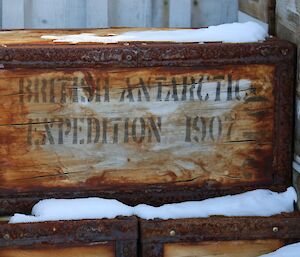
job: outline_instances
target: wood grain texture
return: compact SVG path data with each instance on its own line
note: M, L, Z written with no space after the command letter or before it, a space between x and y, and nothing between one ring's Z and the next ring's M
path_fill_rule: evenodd
M296 104L295 108L296 112L295 119L294 145L295 157L294 161L299 165L300 157L300 0L277 0L276 11L276 27L277 37L288 40L296 44L298 49L297 63L297 67L296 95ZM298 192L300 192L300 183L293 184L298 188ZM297 180L295 175L298 173L294 173L294 180ZM300 200L298 200L298 205L300 208Z
M283 243L279 240L242 240L238 241L217 241L213 242L187 243L172 243L164 245L164 257L255 257L259 256L263 254L269 253L283 246Z
M239 0L239 9L244 12L264 22L268 23L268 8L270 1L271 0Z
M218 24L237 22L238 20L238 0L193 0L192 3L193 4L192 9L192 27L208 26L215 25L220 25Z
M12 29L12 28L16 29L20 29L24 28L24 0L2 0L1 5L2 3L1 13L0 18L1 16L2 24L2 28L5 29Z
M68 42L54 43L52 39L42 39L41 36L52 35L71 35L85 33L90 33L94 34L98 36L103 36L116 35L127 32L133 31L156 30L169 30L165 28L146 28L148 29L142 28L108 28L106 29L92 29L70 30L54 30L48 29L50 30L22 30L0 31L0 47L11 45L20 44L32 44L47 45L45 44L54 45L75 45ZM98 43L96 45L102 45L104 44Z
M114 246L106 242L95 245L85 246L81 246L67 247L60 245L51 246L47 247L42 247L40 246L36 248L27 247L23 247L11 248L0 249L0 257L114 257L115 253Z
M95 189L100 186L153 184L202 185L207 183L230 186L244 184L248 185L272 182L272 167L274 120L274 98L272 84L274 77L274 67L270 65L251 65L247 66L229 66L218 69L207 70L192 68L109 69L95 70L91 69L73 70L1 70L0 75L0 157L1 190L24 192L55 188L70 188Z
M264 22L268 24L269 26L269 31L271 35L274 35L275 31L275 12L276 0L239 0L239 10Z

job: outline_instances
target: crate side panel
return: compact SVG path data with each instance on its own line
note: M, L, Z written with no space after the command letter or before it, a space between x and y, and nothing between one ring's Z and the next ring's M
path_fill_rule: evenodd
M35 257L115 257L115 248L113 243L104 242L96 245L80 246L63 246L59 245L44 247L46 246L35 246L35 248L31 247L21 247L0 249L0 257L29 257L27 256Z
M164 257L183 257L187 256L200 257L211 257L215 256L234 257L256 257L268 253L272 252L276 250L284 245L280 240L241 240L237 241L219 241L211 242L189 243L180 243L164 244Z
M147 185L204 186L217 188L246 185L251 186L273 184L273 145L275 124L274 65L248 65L244 66L226 66L217 69L189 68L107 69L55 70L3 70L0 74L0 110L3 115L0 117L1 185L2 192L8 192L70 191L80 188L84 190L95 190L102 187L120 185Z

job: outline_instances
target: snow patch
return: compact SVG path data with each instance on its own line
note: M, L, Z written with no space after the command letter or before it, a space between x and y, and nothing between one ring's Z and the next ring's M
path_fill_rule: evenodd
M110 218L114 218L118 216L130 216L135 215L144 219L153 219L157 218L164 219L197 218L204 217L208 217L212 215L237 216L270 216L286 212L292 212L294 203L297 199L296 193L293 187L289 187L286 192L281 193L273 192L269 190L260 189L240 194L213 198L201 201L192 201L179 203L167 204L158 207L142 204L132 207L126 205L116 200L109 199L95 198L67 199L54 199L42 200L33 207L31 215L16 214L10 219L9 223L40 222L44 221L65 220L93 219Z
M10 223L29 222L56 221L54 220L75 220L86 219L109 218L111 219L117 216L130 216L134 215L133 208L126 205L116 200L111 199L93 198L82 198L80 199L49 199L40 201L33 207L32 212L33 217L30 215L16 214L10 219Z
M211 26L207 28L195 29L165 30L159 30L155 31L151 30L126 32L119 35L107 36L100 36L90 33L85 33L69 35L45 35L41 36L42 39L53 40L53 42L66 42L75 44L78 43L85 43L89 42L100 43L135 42L137 41L146 42L152 42L156 41L161 42L176 42L180 43L193 42L214 42L235 43L254 42L263 41L268 35L267 30L257 23L250 21L243 23L236 23L224 24L216 26Z
M288 245L281 248L274 252L260 256L261 257L296 257L300 255L300 243L296 243L294 244Z
M159 218L163 219L184 218L191 218L208 217L213 215L236 216L270 216L284 212L292 212L294 209L293 205L297 198L294 188L290 187L283 193L278 193L263 189L251 191L242 194L213 198L201 201L194 201L170 204L166 204L159 207L153 207L148 205L142 204L135 207L135 214L141 218L146 219L152 219Z

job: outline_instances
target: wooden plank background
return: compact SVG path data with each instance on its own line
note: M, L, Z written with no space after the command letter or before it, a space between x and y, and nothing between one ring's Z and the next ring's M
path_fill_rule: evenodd
M0 0L0 13L2 29L25 28L84 28L88 27L92 28L101 27L121 26L138 27L197 27L237 21L238 0L138 0Z
M239 20L243 22L245 18L251 20L249 19L254 19L255 21L260 23L263 25L267 25L269 30L269 33L273 35L275 34L275 12L276 0L239 0Z
M295 126L296 124L295 133L295 143L294 166L293 164L295 170L294 175L294 184L300 193L300 129L300 52L299 54L300 48L300 0L277 0L276 11L276 24L277 36L283 39L288 40L298 45L298 52L297 65L298 70L297 75L296 98L296 105ZM298 201L298 205L300 208L300 201Z

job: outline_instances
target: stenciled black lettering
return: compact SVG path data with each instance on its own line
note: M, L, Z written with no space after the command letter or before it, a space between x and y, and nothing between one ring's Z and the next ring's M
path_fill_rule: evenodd
M140 118L136 118L133 120L132 127L132 137L134 141L134 142L138 143L142 143L145 137L145 122L143 118L142 117ZM138 136L137 129L137 124L138 120L140 124L140 132Z
M232 77L229 73L228 78L227 93L227 101L231 101L232 99Z
M200 133L201 131L201 141L203 142L205 140L206 134L206 121L204 117L200 117L196 116L193 120L193 130L194 130ZM200 142L199 138L196 134L193 138L196 142ZM198 123L200 123L201 128L200 128Z
M224 80L224 76L216 76L212 79L217 80L219 81L215 82L217 83L216 90L216 94L215 101L221 101L220 95L221 93L221 82L220 80Z
M40 80L36 78L34 84L34 101L35 103L39 103L39 86Z
M124 143L128 143L129 141L129 118L125 118L124 131Z
M41 91L42 101L43 103L47 103L47 91L46 93L47 89L47 85L48 83L47 79L43 79L42 82Z
M120 99L120 102L124 102L125 100L125 98L129 100L129 102L134 102L134 99L131 85L130 84L130 79L128 78L126 79L127 87L127 88L122 91ZM124 95L127 94L126 96Z
M182 87L184 88L182 88L181 101L186 101L187 99L187 77L183 77L183 83Z
M211 140L214 141L217 139L218 139L218 141L221 137L222 133L222 123L220 117L217 116L216 118L215 116L210 119L209 128L209 132ZM215 127L214 123L215 125L215 120L217 120L217 138L214 135Z
M116 144L119 142L119 123L121 120L121 118L111 118L111 120L110 120L113 124L113 143Z
M74 103L78 103L79 99L78 98L78 78L76 77L75 76L73 80L72 91L72 100Z
M147 120L147 125L151 125L149 126L148 127L148 142L152 142L152 133L153 133L155 137L157 142L160 143L161 141L161 134L160 136L161 128L161 117L157 116L159 117L156 117L157 122L155 122L154 117L148 117Z
M198 100L202 101L203 100L202 95L202 86L203 76L202 76L199 78L197 90L197 94Z
M107 118L104 118L102 124L103 124L102 128L103 126L102 132L103 130L102 142L103 144L107 144Z
M104 83L104 102L109 102L110 100L109 90L110 88L109 84L109 80L107 77L104 81L105 85Z
M73 144L77 144L78 142L78 120L77 118L73 118Z
M43 144L46 144L47 138L49 142L49 144L53 145L55 143L54 140L53 136L51 132L51 128L53 127L54 121L54 120L47 121L49 120L45 119L44 118L43 125L44 123L44 128L46 132L46 138L43 142Z
M157 94L156 101L162 101L162 93L163 81L167 80L166 79L165 77L158 77L157 79L156 77L157 85Z
M186 119L186 127L185 125L186 129L185 138L185 142L191 142L191 119L192 121L191 117L187 116L185 117Z
M150 85L146 86L142 78L140 78L139 81L140 88L138 90L138 101L141 102L142 100L142 91L144 96L144 97L147 102L151 101L150 100L150 96L149 93Z

